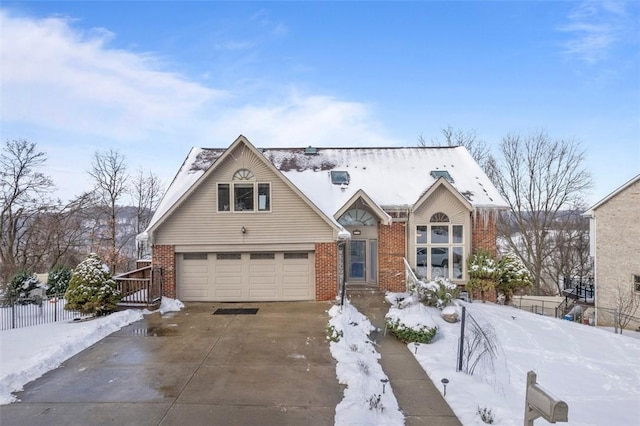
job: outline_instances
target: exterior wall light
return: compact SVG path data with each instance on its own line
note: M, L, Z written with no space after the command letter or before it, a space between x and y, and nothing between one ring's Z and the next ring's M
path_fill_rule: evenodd
M246 234L247 230L244 226L242 226L241 231L242 234Z

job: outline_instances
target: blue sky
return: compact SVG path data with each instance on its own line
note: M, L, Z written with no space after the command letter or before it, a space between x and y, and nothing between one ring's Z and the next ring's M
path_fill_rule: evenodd
M599 1L463 2L4 2L0 8L0 107L2 140L24 138L34 141L48 154L47 172L54 178L60 198L68 198L90 188L86 173L95 150L117 149L126 155L131 171L142 165L169 183L191 146L226 147L241 133L258 146L415 146L419 134L429 141L440 136L443 127L475 131L495 149L507 133L527 134L544 128L552 138L573 138L582 142L595 185L587 201L593 203L640 172L640 2Z

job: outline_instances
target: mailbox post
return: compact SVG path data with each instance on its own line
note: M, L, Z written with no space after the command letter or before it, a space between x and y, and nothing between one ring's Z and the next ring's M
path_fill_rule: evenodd
M533 426L535 419L542 417L550 423L563 422L568 422L568 406L564 401L560 400L537 384L536 380L538 376L532 371L527 372L527 381L525 407L524 426Z

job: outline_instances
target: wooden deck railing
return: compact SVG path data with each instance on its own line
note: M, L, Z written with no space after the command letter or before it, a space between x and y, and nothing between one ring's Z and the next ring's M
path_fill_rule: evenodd
M114 279L122 295L120 305L125 306L152 306L160 303L162 295L162 270L159 268L154 268L148 266L118 275Z

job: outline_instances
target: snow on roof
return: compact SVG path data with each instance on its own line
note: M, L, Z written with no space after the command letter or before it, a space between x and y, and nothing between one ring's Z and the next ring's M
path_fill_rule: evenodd
M504 208L508 206L484 172L464 147L390 147L386 148L319 148L311 150L312 154L305 153L306 148L279 148L259 149L267 159L279 170L329 218L333 221L333 216L360 188L379 206L386 209L409 208L437 181L430 172L447 170L452 179L451 183L469 202L475 209ZM223 153L226 149L193 148L184 162L163 198L150 224L148 229L155 225ZM331 171L345 171L349 173L349 183L338 185L331 182Z
M454 182L450 182L470 203L475 208L505 208L507 205L486 175L464 147L412 147L408 148L318 148L315 155L306 155L304 149L265 149L262 153L323 211L329 215L335 214L360 188L377 204L386 209L411 207L429 187L437 181L430 173L435 170L448 172ZM347 171L349 175L349 185L336 185L331 182L330 171Z

